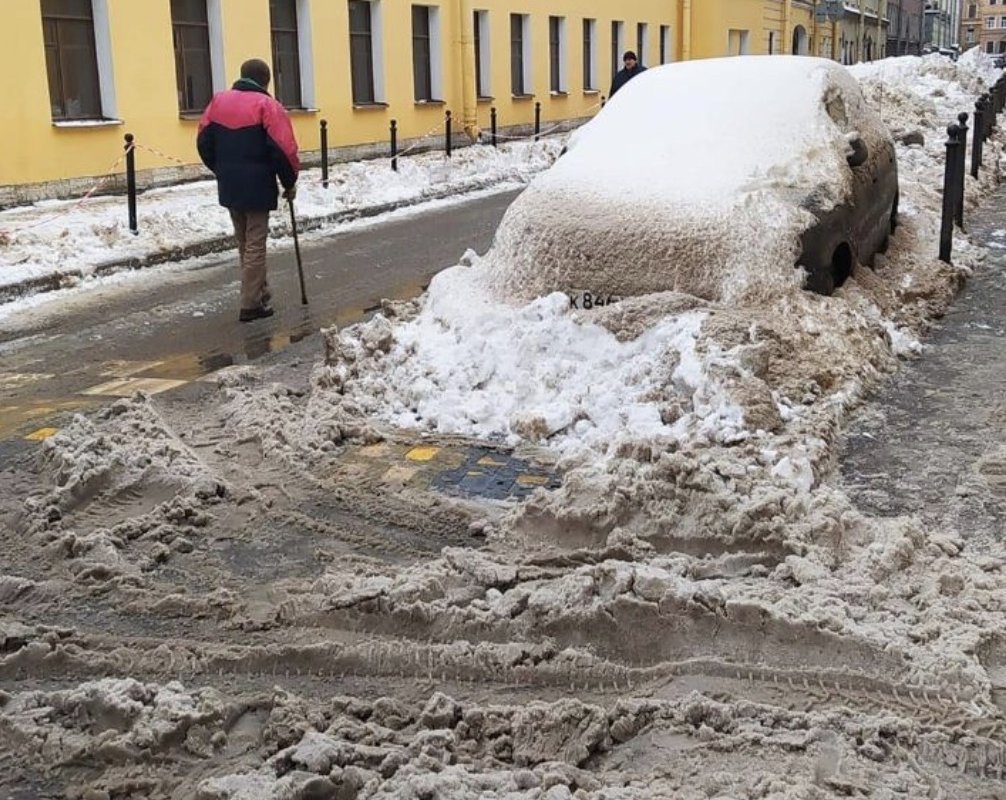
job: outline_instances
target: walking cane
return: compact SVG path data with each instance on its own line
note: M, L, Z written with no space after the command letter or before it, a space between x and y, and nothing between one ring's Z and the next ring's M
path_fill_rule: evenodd
M292 198L288 198L288 203L290 212L291 224L294 242L297 266L301 293L301 301L302 305L307 305L308 301L306 293L304 275L300 250L297 226Z

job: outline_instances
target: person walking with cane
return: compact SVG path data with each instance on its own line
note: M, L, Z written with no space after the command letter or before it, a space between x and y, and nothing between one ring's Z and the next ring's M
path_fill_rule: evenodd
M269 227L269 213L278 207L278 180L292 209L300 167L297 144L290 118L283 106L268 93L271 74L269 66L259 58L242 63L239 80L229 90L216 94L202 115L197 136L197 148L202 162L216 175L220 205L229 210L237 240L241 271L240 322L248 322L273 315L266 263L266 243Z

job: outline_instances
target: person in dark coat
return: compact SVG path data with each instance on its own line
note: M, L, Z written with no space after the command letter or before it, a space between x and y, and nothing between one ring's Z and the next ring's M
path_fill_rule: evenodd
M297 144L290 119L284 107L267 92L272 72L263 60L253 59L241 64L241 78L228 90L215 95L202 115L197 138L197 148L202 161L216 175L219 203L230 211L238 246L241 269L241 304L239 318L241 323L272 316L271 295L268 285L266 267L266 247L269 213L278 207L277 179L284 189L283 197L292 200L296 193L296 183L300 167Z
M614 77L609 94L609 100L621 88L629 81L646 70L645 66L639 64L635 53L631 50L625 52L623 56L623 69L619 70Z

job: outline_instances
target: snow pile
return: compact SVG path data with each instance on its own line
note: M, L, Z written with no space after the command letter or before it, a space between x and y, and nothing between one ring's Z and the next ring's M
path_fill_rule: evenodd
M138 198L139 235L133 236L129 230L124 196L95 197L85 201L45 201L0 212L0 287L15 285L24 280L77 272L86 276L102 264L170 252L184 252L185 248L234 233L226 210L218 205L215 181L206 181L144 192ZM386 159L331 166L329 189L322 187L320 170L308 170L301 176L296 204L299 221L325 220L358 210L407 203L494 186L507 187L526 183L532 175L551 165L562 146L565 135L532 142L506 144L497 149L486 146L459 149L449 161L441 152L400 158L397 173ZM273 236L288 234L288 216L279 212L272 217Z
M561 204L550 181L587 181L596 177L575 160L582 151L598 160L592 146L574 147L516 201L491 250L483 259L469 253L459 267L440 273L418 305L390 310L362 326L327 333L327 366L318 374L314 413L325 419L325 397L335 421L377 416L388 423L442 433L464 433L514 443L519 440L550 444L564 455L615 457L634 441L665 449L691 443L730 444L800 424L827 440L833 420L879 375L893 368L899 355L918 351L917 337L934 311L946 305L979 254L958 234L953 268L935 260L940 210L941 144L932 126L955 116L988 77L986 58L971 54L956 64L943 58L896 59L859 72L874 111L878 110L876 75L883 71L887 110L901 109L900 125L924 132L926 145L899 145L902 227L872 269L861 266L834 299L815 297L797 288L793 272L772 291L750 296L744 305L715 304L689 293L652 293L599 308L572 308L566 295L552 294L521 305L512 302L539 287L538 274L569 270L568 288L592 289L593 268L572 257L531 264L525 256L538 251L526 239L529 229L514 222L524 209L542 208L527 198L547 198ZM647 216L645 201L635 195L627 201L642 212L627 220L612 214L611 246L634 251L620 268L638 290L646 288L652 259L664 252L640 228L663 230ZM786 224L769 214L748 231L731 229L746 257L730 262L745 274L738 284L758 285L767 227ZM811 94L822 91L822 74L841 85L843 69L811 59L778 59L784 65L812 65L796 79ZM779 472L805 485L807 468L792 466L802 459L774 446L763 448L778 451ZM589 207L560 213L585 232L603 223ZM995 179L987 168L978 182L968 177L968 202L973 204ZM698 258L687 263L693 274L711 276L724 268L722 262ZM750 158L734 157L725 146L713 152L709 163L750 164ZM523 275L527 280L500 303L497 286ZM591 239L593 259L608 262L610 247ZM605 132L603 115L577 134L591 143L591 125ZM617 179L600 177L595 184L617 195ZM675 199L686 193L677 186L652 190ZM735 185L745 173L739 166L722 185ZM998 144L989 142L987 158L995 164ZM645 96L650 84L635 80L636 93ZM696 190L700 202L711 190L704 184ZM814 179L816 167L807 167L804 179ZM606 148L614 142L604 135L598 139ZM663 86L657 69L652 84Z

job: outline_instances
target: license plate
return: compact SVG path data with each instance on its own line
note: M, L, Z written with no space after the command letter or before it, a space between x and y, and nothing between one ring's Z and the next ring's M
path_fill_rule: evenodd
M596 308L601 308L618 302L623 298L619 295L602 292L594 292L583 290L581 291L573 291L567 292L570 302L571 309L582 310L590 310Z

